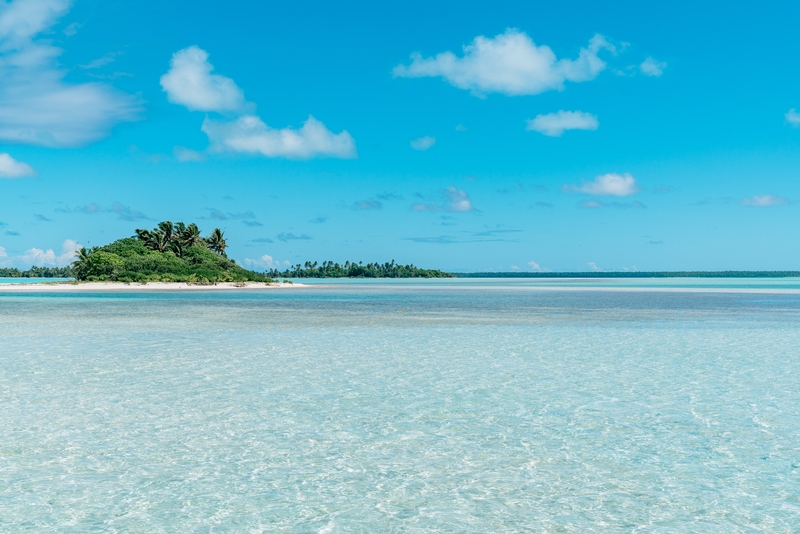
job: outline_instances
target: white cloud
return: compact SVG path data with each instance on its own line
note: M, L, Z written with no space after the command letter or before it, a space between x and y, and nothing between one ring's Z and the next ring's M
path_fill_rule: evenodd
M533 119L528 119L526 130L539 132L547 136L555 137L559 137L567 130L597 130L599 123L596 116L589 113L578 111L565 111L561 110L555 113L543 114L538 115Z
M576 185L565 185L562 189L566 192L573 192L591 195L606 196L616 196L621 197L630 196L640 191L636 184L635 178L628 173L622 175L614 173L610 173L601 176L597 176L594 181L584 183L580 186Z
M800 127L800 113L796 112L795 108L791 108L785 115L785 119L787 123L794 127Z
M176 146L173 151L176 158L179 162L201 161L205 161L205 155L200 152L180 146Z
M203 122L202 129L208 136L211 143L211 149L215 151L228 151L263 155L269 157L285 157L297 159L306 159L318 156L326 156L342 158L353 158L357 156L354 140L346 130L336 135L329 131L323 123L310 116L300 129L285 128L275 129L268 126L259 117L252 115L245 115L233 121L217 121L207 118Z
M0 258L6 258L8 255L5 248L1 246L0 247Z
M411 206L412 210L417 211L437 211L460 212L470 212L475 211L468 194L465 190L459 189L453 186L450 186L441 193L444 198L444 204L429 204L419 203Z
M55 147L68 147L81 146L106 137L113 126L122 121L137 120L141 107L137 99L102 83L66 83L63 79L67 72L58 68L56 61L62 50L53 46L47 40L39 41L34 39L38 34L47 30L56 23L57 19L68 11L71 2L64 0L17 0L12 2L0 4L0 78L3 82L0 86L0 141Z
M288 260L280 261L276 260L271 256L266 254L256 259L245 258L244 262L249 268L278 269L285 269L290 266L290 262Z
M414 150L421 151L425 151L434 146L437 138L429 136L425 136L420 138L411 140L410 145Z
M588 262L587 264L589 267L591 271L597 272L601 272L602 270L602 268L598 267L595 262Z
M539 272L544 272L544 270L537 262L533 261L528 261L527 264L529 268L530 271Z
M603 49L615 53L615 48L601 35L597 34L590 40L588 48L581 48L577 59L557 59L555 54L547 45L538 46L523 32L510 28L504 33L491 38L477 36L471 44L463 47L464 56L459 57L448 51L424 59L420 53L412 53L410 65L398 65L393 70L394 77L442 77L456 87L470 90L474 94L480 96L486 93L496 92L508 95L534 95L550 90L563 90L565 81L580 82L594 79L607 65L597 55Z
M770 194L766 194L764 195L757 195L748 198L742 199L739 203L744 206L761 207L768 207L786 205L791 202L786 198Z
M7 153L0 153L0 178L19 178L29 176L35 176L36 172L30 165L16 160Z
M667 67L667 63L658 61L652 57L648 57L640 64L639 68L642 73L648 76L659 77L663 74L663 70Z
M16 258L17 263L27 266L33 265L38 266L54 266L61 267L69 265L74 259L76 251L81 250L82 246L74 240L66 239L62 245L62 250L60 255L56 256L52 248L45 251L34 247L26 251L23 255Z
M193 111L204 111L229 112L242 110L245 105L244 94L232 79L219 75L210 73L215 69L208 61L208 53L196 46L191 46L173 54L169 71L160 78L160 83L170 102L182 105Z
M220 152L226 151L273 157L283 157L295 159L306 159L318 156L345 158L357 158L355 143L351 135L346 131L335 134L328 130L323 123L310 116L300 129L287 128L277 129L269 126L258 116L251 113L255 106L245 101L243 93L232 79L212 73L213 67L208 61L208 53L195 45L177 52L173 55L170 70L159 79L170 102L182 105L193 111L231 113L238 118L231 120L217 120L206 117L201 129L209 138L211 151ZM174 153L179 161L200 161L202 154L177 146Z

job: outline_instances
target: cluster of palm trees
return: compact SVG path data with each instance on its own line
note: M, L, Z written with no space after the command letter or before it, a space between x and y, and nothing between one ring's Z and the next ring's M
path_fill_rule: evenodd
M183 251L193 246L204 246L226 258L227 243L223 233L219 228L215 228L208 237L202 237L200 229L193 223L186 225L182 222L174 223L167 221L162 221L153 230L135 229L137 238L149 249L160 252L172 251L179 257L183 255Z

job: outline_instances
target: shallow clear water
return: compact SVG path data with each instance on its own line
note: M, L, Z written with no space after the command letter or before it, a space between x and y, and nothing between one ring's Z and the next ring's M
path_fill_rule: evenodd
M0 531L237 532L501 532L796 532L800 523L800 293L527 290L512 283L472 280L462 285L441 281L339 284L271 291L159 292L88 294L0 294Z

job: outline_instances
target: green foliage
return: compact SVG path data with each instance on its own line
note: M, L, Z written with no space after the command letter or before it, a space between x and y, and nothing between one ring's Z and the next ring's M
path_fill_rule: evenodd
M80 250L72 267L76 279L89 281L150 282L186 282L196 284L210 284L218 282L243 282L250 281L273 282L269 277L244 269L221 253L210 250L196 225L173 224L167 221L162 223L154 230L136 230L136 237L120 239L106 246ZM222 251L226 245L222 239ZM222 238L222 232L217 237Z
M0 268L0 277L5 278L72 278L75 276L72 267L40 267L34 266L27 270L21 271L16 268Z
M264 273L271 277L309 278L340 278L344 277L357 278L442 278L453 277L452 274L437 270L420 269L413 265L399 265L393 260L384 264L374 263L367 264L346 262L342 265L329 261L325 261L320 265L316 262L307 262L303 265L299 264L284 271L274 269Z

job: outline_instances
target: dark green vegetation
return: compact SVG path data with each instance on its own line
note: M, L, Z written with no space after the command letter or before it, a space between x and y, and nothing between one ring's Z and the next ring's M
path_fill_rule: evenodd
M325 261L320 265L316 262L307 262L303 265L299 264L284 271L274 269L265 273L271 277L300 278L341 278L345 277L356 278L447 278L455 275L437 270L421 269L413 265L399 265L393 260L383 264L373 263L365 264L346 261L343 265L329 261Z
M34 266L29 269L24 271L14 268L0 268L0 278L74 278L74 273L72 267L40 267Z
M152 230L137 229L135 237L121 239L107 245L90 249L83 248L77 254L77 258L72 267L76 278L83 281L158 282L184 282L200 284L208 284L218 282L241 282L248 281L273 282L269 277L244 269L225 256L227 244L221 231L217 228L207 237L202 237L199 228L194 224L172 223L166 220Z
M461 278L773 278L800 277L800 271L687 271L665 272L629 272L492 272L456 273L455 276Z

